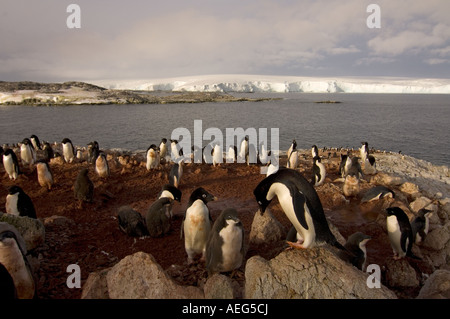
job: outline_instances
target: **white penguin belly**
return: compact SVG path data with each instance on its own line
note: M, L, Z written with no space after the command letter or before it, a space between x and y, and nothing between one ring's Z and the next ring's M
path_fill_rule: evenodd
M14 164L12 157L12 156L8 155L10 156L3 156L3 161L4 167L6 171L10 178L15 180L18 177L15 169Z
M46 186L50 188L53 183L53 178L50 172L45 168L40 168L41 165L46 165L41 163L40 163L37 169L38 175L38 181L41 187L46 187Z
M400 257L404 257L406 254L406 252L402 250L401 245L401 233L399 225L396 217L394 216L388 216L387 221L387 228L388 234L392 249L393 249L394 253L398 255Z
M218 145L217 144L214 148L213 159L213 165L220 164L223 162L223 156L221 147Z
M241 253L242 242L243 238L242 233L242 229L236 226L236 224L233 220L228 226L223 228L219 233L222 238L224 242L222 248L222 271L225 272L233 270L241 266L243 257Z
M298 234L303 240L302 246L305 248L313 247L315 240L315 230L312 218L309 209L306 204L306 200L303 208L306 222L308 226L308 230L301 225L296 216L293 204L293 198L291 197L289 189L285 185L281 183L273 183L269 190L267 199L270 200L275 195L277 195L278 200L283 210L288 218L296 229Z
M30 147L24 144L22 144L20 150L21 148L21 158L25 165L26 164L34 164L34 161L32 151Z
M325 180L326 175L326 171L325 166L321 163L317 163L318 168L319 166L320 174L320 179L317 181L316 186L319 186L323 184Z
M152 149L150 149L147 153L147 161L146 166L147 170L149 170L158 166L159 162L159 157L157 153Z
M5 208L7 213L10 214L17 216L21 215L20 214L17 208L18 198L18 193L12 195L10 194L7 195L6 200Z
M73 161L74 155L73 150L70 144L69 143L65 143L64 145L63 143L63 152L64 160L69 163L71 163Z
M185 248L189 256L193 254L197 254L204 253L206 247L206 243L209 233L211 229L211 224L209 218L209 211L206 205L201 200L197 200L186 210L186 217L184 223L185 244Z
M11 238L7 238L0 242L0 263L3 264L10 274L14 282L16 288L17 294L18 299L32 299L34 295L34 281L25 263L21 252L15 240Z

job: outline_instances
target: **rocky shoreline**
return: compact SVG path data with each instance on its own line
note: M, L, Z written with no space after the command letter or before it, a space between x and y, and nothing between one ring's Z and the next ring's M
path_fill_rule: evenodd
M169 234L159 238L132 238L120 231L117 222L117 209L128 204L143 215L166 182L171 163L164 164L159 169L147 171L143 154L130 155L106 150L111 173L109 178L99 178L85 159L86 153L73 163L65 163L61 158L52 160L50 166L55 176L55 184L50 192L38 185L35 167L24 167L24 174L16 181L10 181L1 166L0 212L5 206L6 189L15 184L21 186L33 200L37 211L36 231L23 237L29 238L29 260L34 269L39 299L118 298L209 298L280 298L285 299L300 298L332 299L450 298L450 178L447 166L435 166L427 162L400 154L379 152L372 154L376 157L378 174L365 176L361 181L361 192L355 197L345 197L342 193L342 183L337 172L340 159L340 151L320 151L327 170L327 179L323 185L316 187L330 225L342 244L354 231L361 231L373 237L367 245L368 263L379 265L381 270L381 288L369 288L367 284L369 273L360 270L338 258L333 249L327 245L305 250L286 250L285 237L291 225L276 201L270 206L270 212L260 216L253 194L254 187L264 178L258 165L226 164L216 167L206 164L186 164L180 188L183 193L182 201L174 206L174 216ZM245 230L247 253L243 265L235 272L208 277L204 265L200 263L188 265L180 233L180 226L190 193L200 185L220 199L209 204L213 220L227 207L237 208ZM428 235L422 244L413 246L413 251L421 260L406 258L394 261L386 230L386 216L382 213L388 206L400 206L412 219L423 206L433 211ZM85 167L90 167L90 176L95 186L94 202L80 209L73 196L73 183L79 171ZM374 185L383 185L392 189L396 195L394 199L386 198L371 203L361 203L361 196ZM78 264L81 270L81 288L68 288L66 282L69 275L65 269L71 264ZM309 150L300 150L298 170L307 178L311 178L312 157ZM4 213L0 220L18 224ZM281 157L281 165L286 164L286 157Z
M170 92L170 94L162 94L158 91L141 91L109 89L83 82L46 83L30 82L26 81L20 82L4 82L0 81L0 105L19 105L42 106L86 105L123 104L155 104L188 103L223 102L240 102L245 101L254 102L268 100L267 98L237 98L227 93L211 92Z

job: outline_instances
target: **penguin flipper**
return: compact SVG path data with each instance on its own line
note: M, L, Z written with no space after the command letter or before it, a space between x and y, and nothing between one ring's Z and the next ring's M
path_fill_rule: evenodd
M309 210L309 208L307 208L305 196L300 192L299 191L295 191L294 193L293 191L293 204L296 217L298 221L299 221L303 228L308 229L309 229L305 216L305 208Z

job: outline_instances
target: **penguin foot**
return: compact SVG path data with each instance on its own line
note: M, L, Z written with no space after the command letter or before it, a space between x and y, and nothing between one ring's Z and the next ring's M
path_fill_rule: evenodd
M307 248L303 247L302 243L297 242L293 242L287 241L286 242L290 247L287 248L287 250L294 249L305 249Z

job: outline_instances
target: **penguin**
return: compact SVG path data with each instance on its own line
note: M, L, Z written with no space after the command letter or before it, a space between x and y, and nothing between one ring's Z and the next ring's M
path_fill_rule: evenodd
M298 151L295 149L293 149L290 153L290 154L287 160L287 168L294 169L296 169L298 166Z
M241 163L247 163L248 165L249 151L249 137L247 136L245 136L241 143L238 156L238 162Z
M350 174L346 175L345 178L343 186L343 192L344 196L349 197L357 197L360 191L360 181L359 176L353 173Z
M41 187L45 187L49 190L51 190L54 181L52 172L47 162L43 160L36 162L38 182Z
M3 157L3 164L6 172L11 180L16 180L21 172L20 171L19 165L17 157L15 153L12 149L8 149L4 152Z
M179 161L179 163L175 163L173 164L169 173L169 184L173 186L178 188L180 184L181 178L183 174L183 168L184 164L183 161Z
M23 165L30 165L30 166L34 164L36 160L36 152L31 143L30 139L26 138L25 139L24 138L20 147L20 154Z
M218 144L216 144L212 150L211 154L212 156L212 163L215 168L216 164L220 166L221 163L223 163L223 154L221 146Z
M413 234L414 242L417 244L419 244L425 240L427 233L428 235L429 227L429 219L432 215L432 210L428 210L424 208L423 208L418 211L418 216L411 222L411 226Z
M87 159L88 163L93 164L95 164L97 158L100 152L99 145L97 141L93 141L86 145L88 145L87 152L88 154Z
M238 217L238 212L233 208L228 208L223 210L215 222L210 232L206 245L206 254L205 258L206 266L209 275L216 273L230 272L241 267L245 256L244 243L245 232L242 223Z
M294 243L288 242L289 245L295 248L309 248L321 243L326 242L340 249L344 249L342 245L338 243L335 237L331 232L318 195L313 186L297 171L285 168L281 168L275 173L270 175L261 181L254 190L254 195L259 206L260 212L262 215L275 196L277 196L279 204L288 218L296 229L298 242Z
M402 258L406 256L416 259L420 259L412 253L411 249L414 241L412 229L410 222L407 215L401 208L397 207L391 207L386 209L387 213L387 230L391 246L393 250L394 254L394 259L397 260Z
M197 255L202 255L201 260L205 260L206 244L211 228L212 219L207 204L211 201L217 200L218 199L203 188L199 187L193 191L190 197L182 224L182 234L184 233L185 250L188 256L188 264L192 263Z
M7 223L0 222L0 263L8 272L14 284L15 296L19 299L33 299L36 295L36 286L30 264L29 264L26 256L27 252L25 241L15 227ZM12 287L9 287L10 295ZM3 279L0 285L3 286Z
M269 154L270 151L267 151L264 143L260 143L260 148L259 156L258 158L261 164L266 164L268 163L270 159L269 158L270 155Z
M226 160L227 163L233 163L237 162L237 155L238 157L237 147L234 145L230 145L228 149Z
M44 158L43 158L45 162L49 163L51 159L55 158L54 157L54 153L53 150L51 146L48 142L44 142L43 149L44 154Z
M345 261L349 262L354 266L363 271L366 271L367 252L366 245L369 240L371 240L371 237L361 232L356 232L349 236L344 246L345 250L341 250L338 252L338 256Z
M119 225L119 229L129 236L134 237L141 237L149 235L144 219L140 213L134 210L129 206L121 206L118 211L118 215L117 216Z
M153 237L158 237L163 236L169 232L171 224L170 221L170 212L172 209L172 199L167 197L162 197L155 201L149 208L145 216L146 226L150 236Z
M166 158L167 154L167 140L166 138L162 138L162 139L159 146L160 152L160 158L161 160Z
M17 292L15 287L13 278L11 276L5 266L1 263L0 264L0 300L10 300L17 299Z
M83 156L82 149L78 148L76 150L76 158L81 162L83 160Z
M72 163L75 157L75 150L73 145L70 139L66 138L65 137L62 141L63 153L63 155L65 162L70 163Z
M318 147L315 145L313 145L311 149L311 151L313 159L316 157L320 156L319 155Z
M296 149L297 145L297 143L295 139L294 139L291 144L287 152L287 158L289 158L293 150L294 151Z
M20 187L15 185L16 186L11 186L8 190L9 194L6 197L6 201L5 208L7 213L17 216L25 216L36 219L36 213L34 205L30 197Z
M360 156L362 161L364 165L364 173L367 175L372 175L376 174L377 171L376 166L376 162L375 157L369 154L369 150L368 143L366 142L362 142L362 145L360 149Z
M74 193L75 199L76 199L82 202L91 202L93 201L94 189L94 185L90 179L88 175L89 172L87 168L83 168L79 173L75 182L74 187Z
M171 158L174 162L179 159L182 155L180 147L178 144L178 140L172 140L171 138Z
M348 155L342 154L340 156L341 159L339 167L339 171L338 172L341 177L344 177L345 173L345 166L347 162Z
M37 151L43 149L41 148L41 144L39 139L35 134L31 135L30 140L32 145L36 152Z
M313 165L312 170L313 174L312 185L317 186L319 186L323 184L325 180L326 175L326 171L325 167L323 163L321 163L321 157L317 156L313 158Z
M160 154L159 149L155 144L151 144L149 148L147 149L146 154L146 166L147 170L152 170L150 169L158 168L160 164Z
M270 150L268 153L269 162L268 160L267 167L266 177L278 171L279 168L279 164L276 158L272 157L272 154Z
M202 149L195 145L194 144L191 148L191 162L196 163L203 163L203 153Z
M376 186L368 190L364 195L361 200L361 203L369 202L377 200L384 198L395 198L395 192L390 189L384 186L380 185L381 186Z
M109 166L105 153L101 152L100 152L97 157L95 161L95 172L102 178L106 178L110 176L110 171Z
M160 193L159 194L158 199L163 198L168 198L174 201L177 200L175 201L181 202L182 192L176 187L172 185L168 184L167 184L165 185L164 185ZM173 217L172 204L170 207L169 214L170 218L172 219Z

